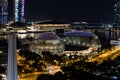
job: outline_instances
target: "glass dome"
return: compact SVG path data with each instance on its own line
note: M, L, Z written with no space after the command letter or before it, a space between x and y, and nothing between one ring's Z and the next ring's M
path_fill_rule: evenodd
M80 31L69 31L71 32L66 32L65 31L63 40L65 44L66 45L65 50L71 51L74 50L72 51L76 50L87 49L91 47L93 48L93 46L95 50L96 50L101 47L100 41L98 37L93 33L92 32Z
M54 33L52 32L43 32L45 33L40 33L35 39L35 40L31 42L30 47L30 48L32 52L37 52L35 53L41 54L42 51L48 51L53 53L54 54L58 54L63 51L64 51L64 44L62 40Z
M40 35L39 35L34 39L45 40L50 40L61 39L53 32L43 32L45 33L40 33Z

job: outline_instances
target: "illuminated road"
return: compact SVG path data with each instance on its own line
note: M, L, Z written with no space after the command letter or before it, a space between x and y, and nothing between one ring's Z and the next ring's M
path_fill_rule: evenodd
M88 60L85 60L85 62L97 62L97 65L101 64L104 60L110 59L113 60L118 56L120 56L120 46L116 46L118 47L114 47L114 49L108 51L97 56Z
M35 73L23 74L20 76L18 80L36 80L39 75L42 74L47 74L47 72L37 72Z

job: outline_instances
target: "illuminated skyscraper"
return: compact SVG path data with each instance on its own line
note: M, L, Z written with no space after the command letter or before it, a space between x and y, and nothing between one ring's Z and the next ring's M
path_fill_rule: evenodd
M7 12L8 5L8 1L6 0L0 0L0 23L3 25L7 24L8 10Z
M114 6L114 27L120 27L120 1L118 1Z
M14 3L14 21L17 22L23 22L24 23L25 22L24 15L24 7L25 1L23 0L15 0Z

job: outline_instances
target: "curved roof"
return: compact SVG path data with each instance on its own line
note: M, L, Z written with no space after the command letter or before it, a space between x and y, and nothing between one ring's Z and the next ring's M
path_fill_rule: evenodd
M51 32L43 32L45 33L40 33L36 38L36 39L45 40L51 40L60 39L55 33Z
M47 21L39 22L36 24L67 24L64 22L60 21L49 20Z
M69 31L71 32L66 32L65 31L64 36L83 36L90 37L97 36L95 34L91 32L81 31Z

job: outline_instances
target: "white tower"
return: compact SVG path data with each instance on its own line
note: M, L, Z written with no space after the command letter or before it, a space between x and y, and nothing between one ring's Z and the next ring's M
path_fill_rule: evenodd
M18 74L17 65L16 52L16 34L14 33L10 33L8 36L8 80L18 80Z

